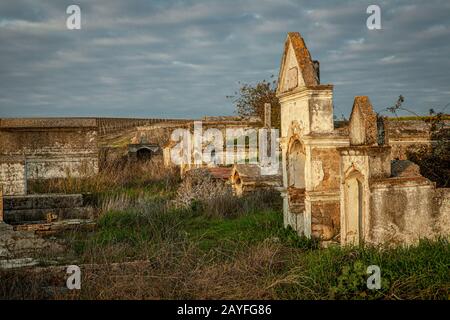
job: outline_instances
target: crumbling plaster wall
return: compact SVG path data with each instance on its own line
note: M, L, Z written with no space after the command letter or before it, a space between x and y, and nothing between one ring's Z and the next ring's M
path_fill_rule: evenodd
M320 238L324 241L331 240L339 235L340 231L340 204L339 200L340 174L340 167L339 154L336 147L317 147L311 147L311 159L310 170L307 171L307 188L309 196L306 204L311 213L311 235L315 237Z
M317 88L305 88L294 93L280 97L281 111L281 135L285 137L289 136L293 126L296 126L300 136L307 135L312 132L321 134L332 133L334 129L333 121L332 98L332 86L323 85Z
M348 137L342 136L330 129L332 111L326 114L314 114L314 109L307 112L302 108L298 108L296 103L291 102L291 96L280 100L282 107L282 137L280 143L282 151L283 185L285 190L282 194L284 200L283 204L285 225L290 225L300 233L309 236L319 237L323 240L330 240L339 234L339 194L340 168L338 147L348 145ZM290 148L296 139L303 145L305 156L304 174L305 180L305 187L303 199L295 195L297 191L289 187L289 179L291 167L289 166ZM317 94L328 98L322 105L331 105L331 90ZM305 125L311 125L313 130L303 127ZM304 202L303 206L292 199ZM307 95L300 99L310 99ZM309 102L304 105L311 106ZM302 104L301 100L297 103Z
M0 127L0 154L12 157L26 157L26 174L28 179L49 178L60 178L68 176L76 177L90 175L96 173L98 168L97 129L94 127L73 127L69 128L59 127L45 127L41 128L37 127L20 127L20 122L16 127L8 128Z
M309 101L311 131L317 134L329 133L333 132L334 128L333 117L332 118L333 113L332 98L330 92L325 92L317 95L313 95Z
M350 147L341 149L340 168L340 240L342 244L353 243L353 236L349 234L351 226L348 225L348 213L352 208L345 189L347 180L349 177L357 175L361 181L362 193L361 202L361 212L362 234L358 236L365 238L365 234L368 232L365 227L368 223L368 215L370 202L368 198L370 194L369 183L370 172L369 157L365 155L364 149L354 149Z
M340 164L339 153L336 148L332 148L314 147L311 151L311 170L309 179L311 183L311 190L318 191L322 191L330 190L339 191L340 173Z
M277 93L281 107L281 135L280 144L282 155L282 162L283 186L282 190L284 222L286 226L290 225L301 234L318 237L324 240L330 240L339 234L339 154L335 148L348 145L348 137L339 136L334 130L333 117L333 85L320 85L318 79L314 79L314 74L309 53L299 34L290 32L287 39L280 69L279 82ZM293 159L291 149L295 141L299 141L302 146L304 154L304 164L303 168L290 164L288 160ZM304 188L296 188L291 185L290 180L299 174L292 170L303 170L304 182Z
M437 214L436 220L437 224L436 231L438 235L447 236L450 234L450 188L438 188L435 190L434 203L434 209Z
M433 183L422 177L414 178L395 178L373 181L370 186L371 195L370 198L370 212L367 227L367 242L378 244L382 243L397 244L411 244L416 242L422 238L430 238L439 233L439 220L441 215L437 209L435 202L435 188Z
M22 195L26 194L26 180L25 160L18 158L11 158L0 156L0 187L3 187L3 195Z

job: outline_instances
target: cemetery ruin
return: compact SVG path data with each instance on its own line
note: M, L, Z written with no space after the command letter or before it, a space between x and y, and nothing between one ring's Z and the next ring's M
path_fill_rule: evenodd
M281 151L281 164L278 171L265 175L261 166L253 163L225 163L221 160L203 163L199 154L193 154L191 159L179 165L181 177L190 169L207 168L215 179L231 185L236 197L260 189L273 189L280 192L283 202L284 226L290 226L301 235L320 239L323 244L411 244L424 237L448 236L450 232L450 188L436 188L435 183L422 176L417 165L406 159L409 147L420 145L432 147L435 139L427 126L420 121L394 121L380 117L375 113L368 97L356 95L348 124L338 125L333 118L333 85L320 83L320 63L312 59L303 39L298 32L290 32L287 37L282 57L276 93L281 105L281 125L279 138L273 140ZM46 220L45 230L30 226L15 229L50 231L53 220L49 213L60 219L82 218L92 222L93 210L85 195L28 195L28 185L38 180L88 177L96 174L109 163L125 157L130 161L160 157L167 169L174 166L170 153L176 144L170 137L175 129L184 128L192 132L196 125L194 120L177 119L43 118L39 119L0 119L0 184L2 192L0 207L0 232L8 229L3 221L15 224ZM205 131L211 128L225 134L229 128L246 130L251 129L270 128L271 107L266 105L264 119L235 117L206 117L201 120ZM244 142L243 153L258 154L258 149L246 148ZM201 151L210 147L206 142L201 147Z
M422 238L449 235L450 219L450 189L436 188L435 184L413 169L415 165L404 160L406 146L416 143L430 143L429 139L415 141L414 136L406 129L409 139L402 139L402 131L395 130L396 140L390 141L389 128L391 123L377 117L367 96L356 96L347 129L335 128L333 118L333 85L320 83L319 63L313 60L300 34L294 31L288 34L281 62L277 92L281 107L281 130L280 145L282 152L284 222L305 236L319 238L325 243L357 244L362 243L412 243ZM394 156L400 160L392 161Z

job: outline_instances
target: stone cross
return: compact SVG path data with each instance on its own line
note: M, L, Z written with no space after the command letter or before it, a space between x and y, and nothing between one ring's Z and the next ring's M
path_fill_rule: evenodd
M265 103L264 106L264 127L267 128L271 128L271 104L269 103Z

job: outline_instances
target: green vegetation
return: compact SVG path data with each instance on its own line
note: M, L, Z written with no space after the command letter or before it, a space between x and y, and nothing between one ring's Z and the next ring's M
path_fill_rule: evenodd
M165 287L172 289L156 297L171 298L229 298L316 299L447 299L450 286L450 248L448 240L424 241L413 247L384 248L364 247L359 248L334 246L320 249L316 241L298 237L294 231L283 227L282 216L280 210L242 211L232 216L212 217L198 208L185 210L169 210L160 202L152 202L122 211L110 211L100 218L98 231L71 239L76 256L82 257L85 263L106 263L140 260L157 262L155 268L147 271L154 277L160 275ZM379 265L382 273L382 288L378 290L368 290L366 284L368 276L366 270L369 265ZM109 293L114 297L124 297L119 293Z
M46 296L41 288L51 286L55 281L51 272L34 273L23 270L0 272L0 298L11 299L17 298L88 299L437 299L448 300L450 285L450 246L447 239L420 242L417 246L390 248L332 246L320 249L317 241L300 237L291 229L284 228L279 194L272 192L261 192L238 198L229 195L192 201L188 207L175 207L172 201L177 195L178 179L154 169L152 175L144 170L135 170L139 175L134 181L128 173L109 178L101 177L100 182L109 181L108 189L97 183L82 185L91 192L99 191L101 211L96 231L87 232L73 231L58 236L67 245L67 256L60 262L81 265L83 269L82 290L73 295L56 292ZM367 290L368 265L378 265L381 269L382 286L380 290Z
M428 122L437 117L435 116L400 116L396 117L389 117L389 121L418 121L420 120ZM450 115L444 115L440 118L443 120L450 120Z

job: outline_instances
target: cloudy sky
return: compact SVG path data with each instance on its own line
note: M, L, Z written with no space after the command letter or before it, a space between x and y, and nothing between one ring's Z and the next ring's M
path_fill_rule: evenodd
M297 0L197 1L182 1L92 0L88 1L34 0L1 0L0 5L0 117L33 116L99 116L192 118L207 115L228 115L234 112L232 101L226 98L238 88L238 81L253 83L277 74L287 31L300 31L313 57L321 62L321 82L334 84L335 115L349 115L354 95L369 95L376 111L392 105L401 93L406 99L405 106L419 113L427 113L429 108L441 109L450 102L450 1L301 1ZM66 30L66 7L74 3L81 7L81 30ZM381 6L382 30L368 30L366 9L371 3Z

